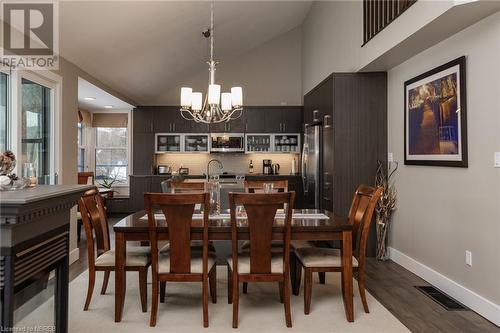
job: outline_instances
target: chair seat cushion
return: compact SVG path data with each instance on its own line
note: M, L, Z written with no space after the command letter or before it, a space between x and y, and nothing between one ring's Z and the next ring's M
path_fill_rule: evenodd
M250 257L248 253L243 253L240 255L238 255L238 274L250 274ZM279 253L273 253L271 259L271 273L276 274L283 274L283 255ZM227 261L229 265L231 270L233 270L233 265L232 258L228 258Z
M296 254L298 258L302 263L306 267L342 267L342 262L341 251L338 249L326 248L310 247L305 248L300 248L296 250ZM356 258L352 256L352 263L353 267L358 267L358 262Z
M150 248L145 246L143 247L139 246L137 247L127 247L127 251L126 266L145 266L149 263ZM115 250L109 250L97 257L95 261L95 266L115 266Z
M203 274L203 256L201 251L192 251L191 254L191 273L198 274ZM163 273L170 273L170 256L168 252L166 253L160 253L158 265L158 273L162 274ZM212 252L208 252L208 269L207 274L216 263L217 256Z

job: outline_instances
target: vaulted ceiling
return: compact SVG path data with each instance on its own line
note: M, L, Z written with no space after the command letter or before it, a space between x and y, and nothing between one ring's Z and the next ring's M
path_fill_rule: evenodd
M60 54L105 84L128 97L138 104L148 104L182 78L205 69L209 46L200 33L209 27L210 19L210 2L203 1L60 1ZM216 59L222 61L234 58L292 29L301 24L311 5L311 1L216 1L215 6L215 33Z

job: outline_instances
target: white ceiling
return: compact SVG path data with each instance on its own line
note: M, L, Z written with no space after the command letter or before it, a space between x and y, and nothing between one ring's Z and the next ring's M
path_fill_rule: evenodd
M79 107L80 107L89 111L95 111L110 110L103 107L106 105L110 105L113 107L111 110L131 110L134 106L127 103L112 95L100 88L81 78L78 78L78 97ZM85 96L86 97L96 98L92 101L85 100Z
M205 1L63 1L60 4L60 47L61 55L107 85L139 104L147 105L180 80L206 68L207 50L207 43L200 33L209 27L209 15L210 3ZM300 25L310 8L311 1L215 1L215 31L216 59L221 61L233 58Z

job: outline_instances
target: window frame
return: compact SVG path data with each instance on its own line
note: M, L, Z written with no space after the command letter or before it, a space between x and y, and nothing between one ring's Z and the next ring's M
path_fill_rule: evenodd
M12 107L11 103L12 95L12 85L11 83L12 75L11 71L0 69L0 73L6 75L6 90L7 88L6 97L6 115L5 113L6 121L5 144L5 149L7 150L11 150L11 127L13 126L8 126L12 124L11 120L12 116L11 117Z
M84 123L78 122L77 126L77 130L82 133L81 134L80 133L81 139L79 143L77 138L77 171L79 172L83 172L87 170L88 168L88 164L86 164L87 158L87 127ZM82 168L80 171L80 166L78 163L78 157L80 154L80 150L84 151L83 152ZM78 135L77 133L77 137L78 139Z
M50 139L49 145L51 153L49 159L49 172L51 184L58 184L63 175L62 160L62 112L62 86L63 80L61 76L51 71L39 71L35 72L26 70L17 69L11 72L11 110L10 125L15 124L15 126L10 126L11 130L9 135L10 149L18 155L22 154L22 80L25 79L50 89ZM15 171L18 175L22 175L22 163L17 163Z
M128 120L127 127L121 127L126 129L126 142L125 146L121 147L99 147L97 137L97 131L99 127L92 127L92 146L89 150L93 151L92 157L93 161L92 160L93 170L95 175L97 178L96 165L96 157L97 149L105 150L120 149L125 149L127 155L126 176L126 180L115 185L114 183L113 188L128 188L130 184L128 175L129 176L131 172L131 137L132 133L131 128L131 114L130 110L114 110L107 112L93 112L93 115L97 113L122 113L127 114Z

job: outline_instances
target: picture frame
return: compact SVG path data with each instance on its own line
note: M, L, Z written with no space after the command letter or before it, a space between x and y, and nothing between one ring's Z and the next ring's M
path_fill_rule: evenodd
M404 165L419 165L457 167L468 167L467 141L466 92L466 57L463 56L444 64L404 82Z

